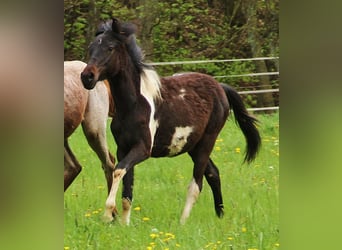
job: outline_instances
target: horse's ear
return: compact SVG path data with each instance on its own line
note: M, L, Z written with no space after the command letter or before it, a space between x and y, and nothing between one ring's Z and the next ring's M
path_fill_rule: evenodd
M122 28L121 30L121 34L126 35L124 36L128 37L133 34L136 33L137 29L136 25L135 25L131 23L123 23L121 27Z
M117 18L112 18L112 31L116 33L120 33L121 31L121 26L119 20L115 19Z

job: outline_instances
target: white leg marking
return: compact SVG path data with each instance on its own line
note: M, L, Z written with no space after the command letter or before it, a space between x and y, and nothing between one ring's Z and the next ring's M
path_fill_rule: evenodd
M131 203L128 199L124 198L122 200L123 215L122 213L122 223L126 225L129 225L130 221L131 207Z
M169 155L171 156L175 155L181 151L187 142L188 137L189 137L193 130L193 127L188 126L186 127L177 127L175 128L175 132L171 140L171 143L168 148L169 150Z
M116 201L116 196L119 186L121 180L126 173L126 170L124 169L118 169L113 172L113 181L112 186L110 192L106 201L106 208L104 214L104 218L103 216L104 221L109 222L113 220L112 212L117 213L116 204L115 199Z
M189 216L192 208L198 197L200 192L199 187L193 178L188 188L188 192L185 206L180 220L181 224L184 224L186 220Z

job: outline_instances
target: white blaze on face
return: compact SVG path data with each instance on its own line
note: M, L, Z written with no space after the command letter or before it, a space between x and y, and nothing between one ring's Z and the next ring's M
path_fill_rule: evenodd
M175 128L175 132L171 140L171 143L168 148L169 150L169 155L171 156L175 155L180 152L181 152L183 148L187 142L188 137L189 137L193 130L193 127L187 126L185 127L177 127Z

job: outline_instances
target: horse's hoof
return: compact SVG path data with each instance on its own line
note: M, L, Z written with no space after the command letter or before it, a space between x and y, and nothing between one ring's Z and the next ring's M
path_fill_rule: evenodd
M102 217L102 221L106 223L110 223L114 221L114 217L113 216L109 216L105 215Z

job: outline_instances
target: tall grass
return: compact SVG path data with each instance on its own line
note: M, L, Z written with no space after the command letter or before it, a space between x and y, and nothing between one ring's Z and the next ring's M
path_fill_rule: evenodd
M181 249L193 250L204 249L232 249L236 250L245 249L279 249L279 199L278 195L279 181L279 114L270 115L256 115L260 122L259 128L262 138L262 148L256 160L249 165L242 164L245 145L245 140L240 130L230 118L217 140L214 151L211 156L220 170L225 211L225 215L222 219L216 218L212 195L209 185L204 181L203 190L185 225L180 225L179 220L185 201L188 185L192 177L192 163L187 154L172 158L149 159L135 167L134 199L130 226L124 226L117 222L110 224L105 224L101 219L107 192L104 175L101 168L100 163L95 154L88 145L80 128L71 138L71 146L83 167L82 172L64 195L64 249L77 249L81 250L90 249ZM108 140L111 151L115 153L115 146L110 132L108 132ZM121 203L119 195L116 201L120 209Z

